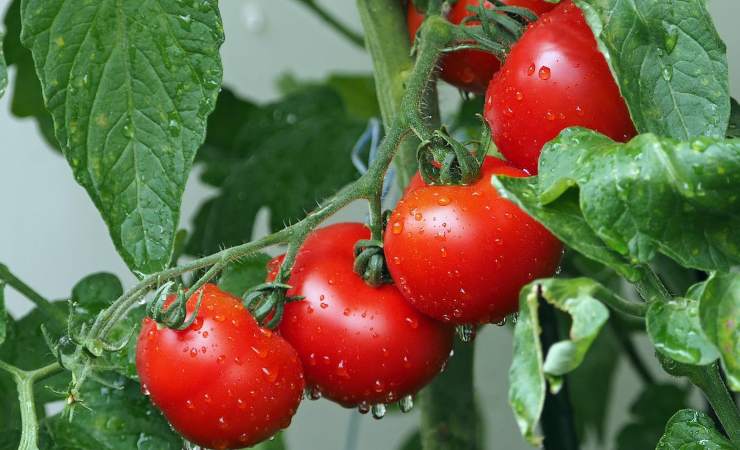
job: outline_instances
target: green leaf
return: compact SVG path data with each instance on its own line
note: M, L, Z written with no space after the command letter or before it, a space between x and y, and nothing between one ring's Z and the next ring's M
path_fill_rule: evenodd
M740 273L719 274L715 273L703 284L701 291L697 292L699 301L699 314L702 328L708 339L716 346L719 351L721 362L726 375L729 387L734 391L740 391L740 326L738 322L740 318Z
M323 81L312 81L299 79L291 73L287 73L280 76L277 81L278 88L283 95L289 95L297 93L308 88L314 88L324 86L332 88L341 98L347 110L348 114L358 119L367 120L373 117L380 117L380 109L377 99L374 80L371 74L331 74Z
M267 272L266 267L267 263L271 260L270 256L260 253L242 259L229 264L223 271L218 283L219 288L241 298L251 286L252 287L265 282Z
M650 304L646 317L646 324L649 337L656 349L672 359L681 363L697 365L706 365L716 360L719 356L717 348L707 337L702 330L699 317L699 302L694 299L676 297L666 302L657 301Z
M583 9L586 19L594 32L601 52L605 55L626 101L638 131L684 140L699 136L724 137L730 112L728 70L725 46L716 30L704 0L676 0L669 2L646 0L621 1L617 0L576 0L576 4Z
M216 0L194 2L129 0L125 2L109 0L81 3L75 0L27 0L22 5L22 43L31 49L47 106L53 117L56 135L79 183L85 187L107 224L117 249L132 270L149 273L162 269L169 262L179 215L182 192L197 149L204 140L207 116L212 111L222 78L219 48L224 38Z
M539 445L543 439L535 434L535 428L543 409L545 396L546 378L550 381L551 391L556 392L561 387L562 376L578 367L582 361L591 344L609 317L609 312L599 299L605 292L604 287L586 277L574 279L550 279L538 280L524 287L520 294L520 310L514 333L514 355L509 374L510 383L509 399L522 435L533 445ZM540 297L560 310L569 314L573 318L568 339L553 344L544 359L539 337L541 333L538 314Z
M664 425L674 412L686 406L688 394L688 389L670 384L646 385L640 394L630 407L631 419L617 434L616 445L617 450L629 450L653 448L663 432Z
M91 449L124 450L137 449L178 450L182 448L182 438L175 433L161 414L142 393L139 384L120 378L121 389L113 389L88 380L83 386L81 394L87 408L76 406L71 421L61 415L51 417L43 421L45 436L43 450L87 450Z
M240 101L228 92L222 93L215 115L236 114L250 119L241 126L229 131L233 139L225 142L226 133L218 132L219 139L216 143L209 138L200 160L205 164L204 181L220 188L218 195L205 203L197 213L193 234L187 248L188 253L195 255L210 254L226 246L232 246L248 241L251 237L256 214L263 207L268 207L270 212L270 228L277 229L302 217L321 200L355 179L358 175L350 160L350 151L365 128L365 123L349 117L338 94L330 88L311 88L287 97L280 102L256 108L251 103Z
M572 127L546 145L540 159L540 174L536 188L536 199L544 206L554 202L572 187L578 186L580 211L588 225L609 248L627 258L635 265L650 262L658 251L687 267L703 270L728 270L732 265L740 263L740 216L738 212L740 183L740 140L721 140L709 138L698 138L686 143L647 134L638 136L626 144L617 143L593 131Z
M588 225L580 210L577 192L573 191L565 192L558 200L545 205L541 204L537 196L538 182L537 177L521 178L496 177L492 177L492 183L502 196L512 201L540 223L571 248L591 259L601 263L613 269L625 278L631 281L639 280L641 276L639 270L633 267L625 257L610 249Z
M665 432L659 441L655 450L731 450L735 448L715 427L711 418L702 412L689 409L683 409L674 414L670 419L665 428Z
M97 273L88 276L79 281L73 288L70 300L73 324L73 330L75 330L82 324L95 318L99 312L111 304L119 297L123 294L123 287L120 281L115 275L108 273Z

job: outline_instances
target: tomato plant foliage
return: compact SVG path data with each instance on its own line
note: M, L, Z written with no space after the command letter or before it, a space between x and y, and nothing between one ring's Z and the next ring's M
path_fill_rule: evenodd
M99 272L81 278L61 301L50 301L0 264L0 449L176 449L202 445L225 449L254 444L261 450L286 450L285 432L299 404L305 376L308 397L320 397L382 417L394 401L403 412L419 404L420 423L398 448L442 450L486 448L485 411L473 358L490 350L468 342L487 322L514 323L508 399L523 439L546 448L572 450L594 439L606 448L734 448L740 445L740 415L730 392L740 392L740 105L729 96L727 53L702 0L439 1L357 0L374 75L339 73L315 81L284 73L278 80L279 98L259 104L222 85L223 25L216 0L14 0L7 9L0 61L0 97L9 85L11 114L34 119L47 143L60 150L99 211L123 260L138 279L128 287L114 274ZM530 69L554 54L545 37L563 10L578 26L575 52L562 42L560 64L541 75ZM643 382L624 423L607 427L620 366L625 365ZM196 165L202 182L215 190L198 208L190 225L179 223L184 186ZM368 222L316 227L356 199L369 201ZM437 77L487 97L466 94L458 109L438 106ZM358 46L363 39L316 2L300 2ZM13 289L37 306L21 318L6 312L6 293ZM688 408L695 387L704 394L716 418ZM655 362L633 347L637 339L655 347ZM565 70L576 55L598 65ZM255 237L260 213L267 214L267 234ZM551 105L570 109L562 118L545 114ZM394 207L394 189L403 194L394 211L386 216L380 206ZM593 111L614 112L610 105L620 106L619 120ZM655 377L660 367L680 382ZM559 269L553 274L562 247L567 248ZM61 413L49 403L65 400Z

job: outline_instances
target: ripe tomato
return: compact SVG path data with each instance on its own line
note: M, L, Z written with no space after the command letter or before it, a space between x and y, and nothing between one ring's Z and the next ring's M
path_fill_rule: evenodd
M214 285L208 284L202 288L203 296L202 303L194 323L183 331L161 328L151 319L145 318L137 343L136 364L142 387L176 430L188 439L202 446L219 449L247 447L270 437L289 424L302 398L304 383L301 365L296 353L284 339L268 330L260 328L238 298L222 291ZM193 312L198 296L197 292L187 302L188 315Z
M297 351L303 363L307 384L320 391L322 395L345 406L364 406L391 402L416 392L438 374L446 361L452 348L453 334L452 328L423 316L406 302L396 287L389 285L373 288L366 284L353 270L353 246L359 240L371 237L368 228L358 223L340 223L313 232L304 243L297 257L288 283L292 286L287 295L305 296L303 300L287 304L279 332ZM270 267L274 276L277 265L273 263Z
M536 174L539 155L543 146L567 127L581 126L601 132L616 140L626 141L636 133L626 106L603 55L598 51L596 41L581 12L571 1L566 1L534 23L514 46L503 67L491 81L486 95L485 117L491 129L494 141L504 156L516 166Z
M461 50L444 56L441 65L440 75L442 79L459 88L471 92L484 93L489 81L500 66L500 62L493 54L478 50ZM460 24L463 19L475 14L467 9L472 6L479 6L479 0L459 0L452 7L447 17L452 24ZM542 0L507 0L503 3L512 6L520 6L528 8L538 15L553 8L555 5ZM413 2L409 2L407 22L410 37L413 44L417 32L424 19L424 15L415 9ZM489 2L485 2L486 8L493 5Z
M466 186L427 186L407 191L390 218L384 239L384 249L391 275L404 295L415 308L436 319L457 324L497 322L517 310L519 290L533 279L552 275L557 267L562 250L561 244L547 230L508 200L501 198L490 182L492 175L525 176L524 172L492 157L487 157L481 170L481 178L473 184Z

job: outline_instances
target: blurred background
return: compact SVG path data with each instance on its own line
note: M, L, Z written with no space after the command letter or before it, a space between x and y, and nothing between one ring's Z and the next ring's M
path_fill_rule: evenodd
M9 114L10 95L5 95L0 104L0 261L48 298L64 298L77 281L90 273L105 271L115 273L130 287L134 279L114 249L104 224L82 187L76 184L66 161L44 143L33 120L18 120ZM276 77L291 72L303 79L320 79L331 73L368 73L371 68L370 56L343 40L296 1L231 0L220 2L227 39L222 51L225 69L225 84L244 97L261 102L277 99ZM356 438L356 450L393 449L411 433L419 421L418 411L403 415L389 415L380 422L322 400L304 402L287 433L289 448L293 450L341 450L347 448L348 433ZM488 326L481 331L476 341L476 388L485 413L487 448L513 450L530 448L520 436L507 402L508 370L511 359L511 328ZM708 4L719 31L727 45L733 97L740 98L740 29L736 24L740 16L740 0L712 0ZM624 360L619 360L605 431L605 442L613 442L613 436L630 418L629 407L638 393L637 377ZM212 193L194 173L186 189L180 227L188 229L197 206ZM353 2L345 0L325 0L319 2L357 30L361 27ZM18 318L29 310L30 304L11 289L6 296L11 314ZM334 220L364 220L365 206L353 205ZM653 375L664 377L647 346L641 346L644 359L651 362ZM446 102L455 102L459 96L453 89L445 88L442 95ZM588 449L611 448L597 443L595 436L590 436ZM10 0L0 0L0 11L4 11Z

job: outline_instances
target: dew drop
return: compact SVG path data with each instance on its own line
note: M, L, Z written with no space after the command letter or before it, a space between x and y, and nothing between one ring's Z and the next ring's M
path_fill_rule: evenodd
M449 205L451 202L450 198L445 196L440 196L437 201L438 205L443 206Z
M398 403L400 409L402 413L407 413L411 411L413 409L414 405L413 398L410 394L406 396L402 397Z
M373 418L377 419L378 420L382 419L385 416L386 412L386 408L385 404L380 403L372 406L372 412Z
M370 406L367 402L363 401L358 406L358 412L363 415L368 413L370 410Z
M536 68L534 63L532 63L528 68L527 72L528 76L530 76L534 74Z
M413 329L417 329L419 324L417 319L412 317L406 317L405 319L405 323Z
M546 80L550 79L551 75L551 70L550 68L546 66L542 66L539 70L538 75L541 80Z
M398 221L392 223L391 229L392 233L397 235L401 233L403 230L403 223Z

